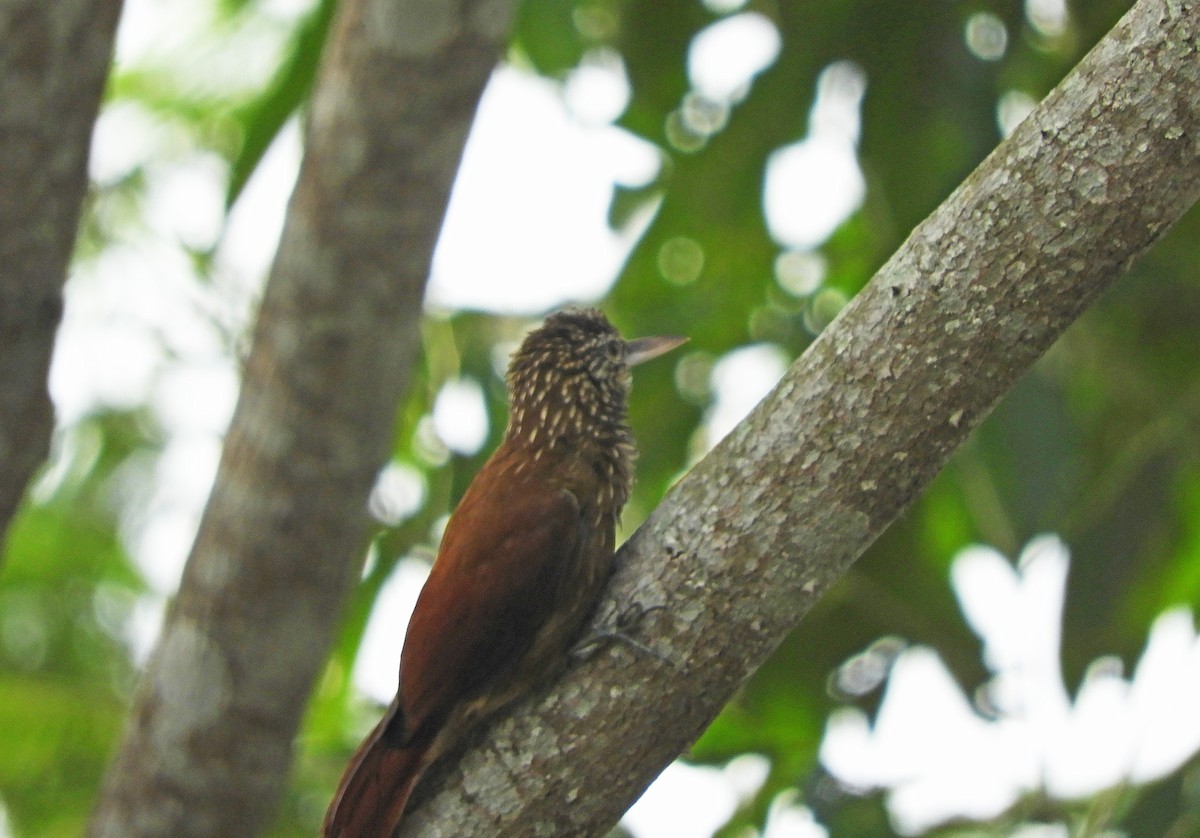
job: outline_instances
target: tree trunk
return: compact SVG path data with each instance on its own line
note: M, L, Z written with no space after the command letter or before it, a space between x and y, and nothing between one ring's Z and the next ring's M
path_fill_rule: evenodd
M114 35L121 7L121 0L64 0L50 4L37 0L11 0L0 4L0 394L0 542L34 472L47 457L54 418L46 384L51 352L62 309L62 288L73 247L87 184L87 166L92 130L111 60Z
M94 837L255 835L273 814L290 766L292 741L360 564L367 530L366 498L391 450L395 412L417 355L423 292L435 239L475 106L507 34L510 3L481 0L444 4L397 0L345 0L338 14L311 103L306 153L260 313L238 405L228 434L214 489L163 633L136 693L130 722L89 829Z

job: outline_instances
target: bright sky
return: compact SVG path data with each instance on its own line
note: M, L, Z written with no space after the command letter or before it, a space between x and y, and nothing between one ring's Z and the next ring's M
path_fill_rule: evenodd
M239 384L233 352L224 335L241 332L273 254L301 154L300 129L290 123L270 150L223 229L224 163L126 101L106 108L97 126L91 170L96 181L112 184L139 165L148 173L144 223L95 260L74 269L50 383L60 417L62 458L88 444L71 425L95 407L149 405L167 437L161 457L131 464L122 479L132 489L122 533L152 589L135 613L130 642L142 660L156 637L164 603L175 589L212 480ZM896 826L911 833L954 814L993 815L1040 781L1057 796L1083 795L1122 778L1144 781L1161 775L1200 746L1197 717L1155 697L1172 691L1194 705L1200 697L1196 642L1189 615L1173 613L1160 619L1133 683L1101 666L1072 705L1061 683L1058 631L1066 553L1042 541L1017 572L988 550L963 555L953 578L968 621L986 642L998 707L1019 699L1026 710L985 724L931 650L913 648L896 655L883 707L873 724L856 710L834 715L821 756L832 772L854 786L886 789ZM647 184L660 167L663 151L614 127L630 91L619 56L599 49L560 85L504 65L491 78L472 132L435 257L429 291L430 306L524 313L603 296L650 216L618 232L605 221L614 184ZM821 73L807 135L777 150L767 163L763 206L768 228L780 247L779 282L793 294L819 293L824 267L816 248L862 203L867 188L858 165L859 109L870 82L853 62L836 62ZM119 38L118 61L127 66L157 66L219 91L258 86L267 78L295 18L311 5L307 0L268 0L249 25L233 33L212 29L208 6L187 0L128 0ZM680 104L680 142L719 131L782 44L766 16L740 10L742 0L707 0L708 7L726 16L695 36L686 67L693 89ZM764 781L766 761L752 756L721 769L673 765L624 819L636 836L706 836ZM400 640L427 567L409 559L384 589L364 640L353 678L363 693L383 703L394 693ZM778 380L788 360L779 347L763 344L738 349L715 361L710 380L715 399L706 423L707 443L716 444ZM481 393L474 382L451 382L437 400L432 426L450 450L473 453L487 436ZM379 520L399 521L419 505L424 487L415 473L394 465L383 472L370 506ZM1007 33L1000 19L982 12L970 18L962 36L979 60L996 60L1006 49ZM782 798L772 810L769 838L816 838L824 833L805 808ZM1061 33L1067 22L1063 0L1029 0L1026 13L1040 31ZM997 107L997 122L1006 134L1034 107L1027 95L1010 90ZM179 243L203 248L219 242L214 274L201 283ZM989 756L986 775L962 768L965 745ZM1117 751L1097 747L1100 730L1119 731ZM51 468L40 490L62 476Z
M1081 800L1125 783L1150 783L1178 770L1200 747L1200 643L1191 613L1181 607L1162 614L1152 626L1144 652L1131 677L1125 677L1119 657L1100 658L1091 665L1074 700L1066 691L1060 656L1062 613L1070 560L1066 545L1054 535L1033 540L1014 563L988 547L968 547L953 560L951 580L967 623L983 642L985 664L993 675L981 690L987 714L958 686L934 649L896 644L862 654L889 656L872 669L889 673L882 703L873 724L858 708L845 708L830 716L820 758L831 773L852 788L885 790L894 826L903 835L917 835L959 817L985 821L1003 813L1028 794L1038 791L1057 800ZM862 668L864 660L851 660L846 667ZM863 683L864 693L877 685Z

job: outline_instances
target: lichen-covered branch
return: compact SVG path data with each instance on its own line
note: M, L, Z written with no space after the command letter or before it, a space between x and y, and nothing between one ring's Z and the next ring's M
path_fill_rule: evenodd
M258 833L276 808L291 759L293 738L358 568L367 528L366 495L391 449L395 410L418 352L417 329L432 250L475 106L507 34L510 2L501 0L431 3L414 0L346 0L341 7L311 102L306 153L257 323L240 397L211 496L176 600L135 696L131 719L89 829L93 836L246 836Z
M1045 101L907 241L743 424L678 484L622 551L623 563L600 613L631 602L648 609L638 636L672 663L616 645L492 727L456 767L434 774L419 795L427 801L401 827L401 835L603 835L659 771L691 743L829 586L914 501L969 433L1066 328L1200 197L1200 0L1142 0Z
M65 0L49 4L35 0L17 0L0 4L0 394L0 543L32 474L47 457L54 416L46 386L54 335L61 319L63 287L87 184L87 164L91 134L111 60L114 35L121 7L121 0Z

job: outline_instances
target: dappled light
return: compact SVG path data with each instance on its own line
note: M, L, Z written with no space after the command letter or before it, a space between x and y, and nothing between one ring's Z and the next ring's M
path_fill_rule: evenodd
M619 53L613 50L601 48L585 53L579 65L567 75L562 93L566 105L570 113L584 124L597 126L610 124L620 117L628 105L631 93L624 65ZM648 182L655 172L650 170L639 182ZM653 162L653 157L647 154L647 159Z
M819 78L816 97L809 115L809 134L804 140L778 149L768 159L765 177L763 204L768 227L776 241L788 248L804 250L820 245L862 204L866 187L856 156L860 127L859 109L866 90L866 79L861 68L851 62L840 62L826 68Z
M412 558L401 561L379 593L355 660L352 677L354 685L366 697L380 704L389 703L396 690L396 675L399 659L399 641L403 636L421 587L429 573L429 560ZM357 732L360 737L365 730Z
M679 838L703 838L712 834L714 826L726 822L739 805L752 798L767 779L770 763L760 756L747 755L730 762L722 768L694 766L681 761L669 766L622 820L622 826L638 838L650 838L668 833Z
M572 300L597 299L610 287L622 262L649 219L642 213L624 230L611 230L605 217L615 183L641 184L653 179L659 164L654 148L609 124L622 100L620 66L600 54L568 81L568 100L574 112L584 112L583 95L600 107L588 113L586 122L575 121L556 84L510 66L498 67L486 89L461 165L435 255L428 296L433 305L450 308L478 307L504 312L534 312Z
M693 38L688 55L688 76L694 90L706 99L718 102L732 103L744 98L754 77L771 65L778 55L781 41L777 28L766 16L755 12L748 12L723 19L698 32Z
M1037 105L1036 100L1021 91L1011 90L1003 94L998 101L996 109L997 124L1002 136L1009 137Z
M818 358L852 351L826 330L920 223L1004 141L1132 4L1132 0L921 3L587 0L517 4L479 72L482 94L447 74L447 89L476 110L464 150L449 133L373 124L388 141L362 159L348 141L336 148L353 171L353 201L322 205L330 182L293 197L314 118L311 86L338 73L327 42L334 10L350 0L125 0L111 77L90 140L88 183L48 373L54 426L49 458L30 479L7 532L0 575L0 836L84 835L143 673L154 672L169 710L219 720L233 695L234 673L194 690L152 662L176 651L225 666L224 653L196 620L162 638L186 592L190 560L214 488L236 493L234 512L271 497L282 542L305 527L298 498L354 503L354 546L260 547L287 559L286 572L254 581L250 611L292 606L290 629L331 619L291 575L320 565L357 581L311 656L316 682L288 683L261 704L262 725L295 760L259 833L283 838L315 834L338 773L396 690L400 642L450 513L508 425L505 368L530 326L560 305L597 304L627 337L679 334L690 342L636 375L627 417L638 443L637 478L616 535L629 539L685 473L723 440L753 439L738 426L825 331ZM1049 350L856 564L821 569L820 588L738 606L795 614L799 627L626 815L622 828L637 838L894 836L957 828L981 838L1068 838L1084 823L1096 834L1186 835L1200 763L1200 572L1200 479L1195 334L1200 305L1193 210ZM361 384L394 426L343 415L335 441L310 452L308 495L250 479L240 458L217 471L245 378L261 372L255 398L340 405L335 388L366 367L338 353L380 336L376 360L411 369L403 395ZM307 286L287 301L272 355L251 352L267 286L290 207L314 208L349 240L378 223L359 201L393 225L428 228L433 253L356 252L366 269L323 271L354 308L346 323L305 319L320 304ZM761 501L780 509L843 478L838 419L824 424L837 454L795 449L781 459L809 463L821 486L762 485ZM915 462L906 451L855 480L865 497L835 509L844 521L897 510L906 497L866 497ZM450 195L421 181L421 205L385 178L397 159L447 167L462 154ZM655 609L630 634L650 647L696 607L690 595L649 593ZM785 555L772 544L761 556L711 555L738 586L772 562L808 567L809 554ZM888 439L899 411L927 410L973 424L939 388L880 413L874 431ZM250 430L254 445L289 453L306 429L299 410ZM415 121L434 93L380 61L377 100L412 98ZM424 321L412 332L360 328L376 310L420 311L416 289L427 274ZM890 335L925 278L914 265L911 286L870 289L893 304L873 328ZM337 362L294 382L279 360L291 346L315 347ZM382 433L354 491L336 455L361 447L368 430ZM847 386L825 369L806 382L789 377L780 399ZM744 497L727 506L716 486L705 515L758 522ZM339 241L288 258L323 267ZM695 652L683 636L670 661L686 668ZM414 268L391 285L392 267L399 254ZM997 341L1027 330L995 319ZM997 271L1015 271L1033 256L1016 252ZM881 389L904 370L870 369ZM994 322L991 308L953 315ZM221 554L221 573L247 557ZM258 532L235 518L226 532ZM998 226L1013 207L992 206Z
M842 708L829 717L820 757L827 769L853 792L883 789L896 830L905 835L920 834L953 819L990 820L1012 808L1024 797L1039 792L1064 803L1087 799L1124 785L1154 782L1180 768L1200 750L1200 727L1193 709L1200 700L1200 645L1191 613L1185 609L1168 610L1156 619L1132 678L1123 677L1120 658L1103 657L1091 663L1073 698L1064 683L1061 659L1061 620L1070 563L1065 545L1055 537L1041 537L1025 547L1015 568L994 550L975 546L962 551L952 564L952 584L967 622L980 639L990 679L969 699L933 649L915 645L893 656L882 701L873 723L858 709ZM865 663L859 655L845 666L838 680L848 694L859 695L872 688L881 669L875 665L860 689L858 683ZM886 665L887 657L868 650L867 661Z
M368 500L368 507L373 517L385 526L396 526L408 519L421 508L426 499L427 486L422 472L408 464L390 462L380 471Z
M688 155L704 148L708 140L726 127L733 107L747 96L755 77L774 64L781 46L780 34L770 19L756 12L745 12L718 20L698 32L692 37L687 54L687 73L691 88L681 99L678 107L669 113L664 125L664 137L674 150Z
M700 277L704 264L704 250L698 242L686 236L677 236L661 244L658 255L658 267L665 280L676 285L688 285L694 282Z
M735 427L771 389L783 374L788 360L779 347L767 344L761 344L740 348L717 360L711 370L711 388L715 398L706 422L706 447L711 448Z
M978 12L968 19L965 29L965 40L970 51L978 58L985 61L998 61L1004 56L1008 43L1008 33L1003 21L991 12Z
M796 297L807 297L819 289L828 269L826 259L817 252L805 250L790 250L782 252L776 259L774 265L775 277L781 288Z
M1042 36L1048 38L1054 38L1059 37L1066 33L1070 21L1069 12L1066 0L1026 0L1025 5L1026 16L1031 26Z
M469 377L446 382L435 398L432 415L432 420L439 437L451 451L461 455L472 455L477 453L488 437L488 420L483 392L478 382Z

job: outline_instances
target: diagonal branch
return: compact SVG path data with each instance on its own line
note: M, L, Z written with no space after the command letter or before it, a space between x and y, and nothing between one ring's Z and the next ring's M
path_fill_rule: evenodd
M1068 326L1200 197L1200 0L1142 0L1037 109L907 241L742 425L679 483L622 551L623 564L601 613L628 602L648 608L643 637L676 665L616 647L569 674L549 692L497 723L459 765L429 778L420 807L400 830L403 835L602 835L663 767L691 743L822 594L918 495L987 413Z
M47 455L54 420L46 383L54 337L61 317L61 295L87 185L87 164L91 134L110 63L121 0L67 0L55 3L19 0L0 5L0 394L0 543L31 476Z
M311 102L306 153L257 323L242 390L216 479L177 597L135 696L131 719L89 830L94 837L255 835L274 812L289 765L293 737L357 571L367 529L366 497L391 448L394 414L418 351L417 329L432 250L471 118L508 29L508 0L467 0L447 4L400 0L347 0L342 4Z

